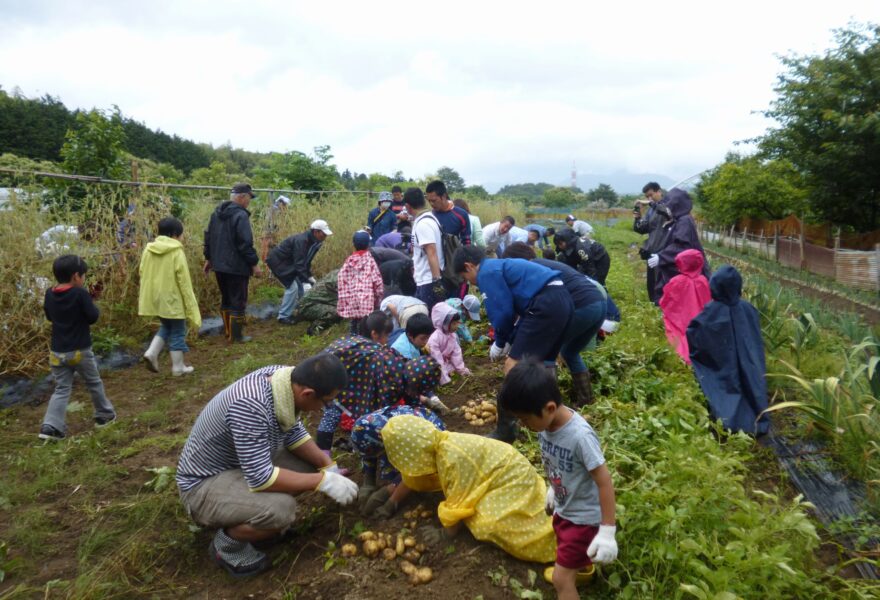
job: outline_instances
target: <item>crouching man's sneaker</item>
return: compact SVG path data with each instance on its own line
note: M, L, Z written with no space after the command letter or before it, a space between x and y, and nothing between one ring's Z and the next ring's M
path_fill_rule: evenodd
M105 416L96 417L94 418L95 428L102 428L107 426L115 422L117 418L115 414L109 417Z
M213 562L224 569L235 578L244 578L256 575L265 571L271 567L271 561L267 555L255 549L252 544L235 540L228 536L223 529L219 529L209 547L209 554Z
M59 441L65 439L65 434L52 426L44 423L41 427L38 435L39 439L55 441Z

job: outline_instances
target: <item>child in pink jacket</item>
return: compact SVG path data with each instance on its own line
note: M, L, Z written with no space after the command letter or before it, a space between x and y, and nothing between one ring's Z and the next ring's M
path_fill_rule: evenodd
M690 249L681 252L674 258L679 274L671 279L663 288L659 305L662 309L667 338L675 350L687 364L691 364L686 333L689 322L702 311L705 305L712 300L708 281L702 273L704 262L702 251Z
M440 364L441 370L440 385L451 382L450 374L455 371L464 376L470 376L470 371L464 364L462 351L455 331L460 326L460 317L457 311L445 302L434 304L431 315L435 330L428 339L427 346L431 356Z
M353 237L354 252L345 261L338 274L338 291L337 314L344 319L350 319L352 336L358 334L358 326L361 320L378 308L383 294L383 283L380 271L374 259L368 250L370 241L370 234L364 231L357 231Z

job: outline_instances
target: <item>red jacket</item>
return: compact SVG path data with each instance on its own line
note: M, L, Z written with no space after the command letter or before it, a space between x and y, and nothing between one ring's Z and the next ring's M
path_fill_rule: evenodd
M663 288L663 293L659 303L663 313L667 339L687 364L691 363L686 333L689 322L702 311L705 305L712 300L708 282L702 272L704 264L702 252L694 248L680 252L675 258L675 264L680 274L672 278Z
M378 308L383 294L383 284L381 274L375 261L367 250L353 252L345 261L338 275L338 293L337 314L343 318L352 319L365 317Z

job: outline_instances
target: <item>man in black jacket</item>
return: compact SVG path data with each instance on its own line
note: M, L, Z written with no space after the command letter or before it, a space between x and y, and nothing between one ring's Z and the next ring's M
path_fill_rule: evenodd
M305 284L309 289L316 283L311 271L311 263L326 237L332 234L327 222L319 219L312 222L309 230L287 238L271 251L266 262L268 267L285 288L278 316L278 322L286 325L293 324L292 316L298 302L306 291Z
M637 201L633 209L634 220L633 229L636 233L648 234L648 238L643 244L639 252L641 258L647 261L651 255L657 253L663 248L664 238L663 226L667 219L667 215L658 209L660 205L665 203L666 198L657 182L649 182L643 188L646 199ZM647 266L647 287L649 299L656 305L659 301L659 294L655 291L656 267ZM648 205L648 210L643 218L641 214L641 205Z
M607 275L610 268L610 257L604 247L599 243L588 238L584 240L578 237L577 232L569 227L555 234L554 240L558 251L557 259L597 281L604 286Z
M249 277L261 275L258 256L253 243L253 237L247 209L254 195L251 185L246 183L238 183L233 186L229 200L220 204L211 215L208 228L204 234L205 274L214 269L221 295L221 314L223 318L226 335L230 341L247 342L252 338L243 335L243 331L248 293Z

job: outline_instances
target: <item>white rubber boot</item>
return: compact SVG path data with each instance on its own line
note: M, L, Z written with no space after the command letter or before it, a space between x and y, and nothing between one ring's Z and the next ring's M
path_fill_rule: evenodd
M160 336L156 335L152 340L149 347L143 356L146 368L150 371L155 373L159 373L158 358L164 346L165 342Z
M184 352L180 351L170 351L169 353L171 357L172 365L172 376L179 376L193 372L194 368L191 366L184 365Z

